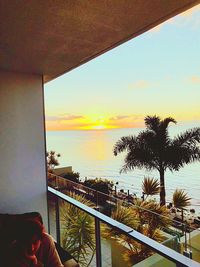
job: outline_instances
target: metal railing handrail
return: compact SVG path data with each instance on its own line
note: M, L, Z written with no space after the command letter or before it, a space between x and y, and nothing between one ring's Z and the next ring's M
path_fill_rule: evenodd
M48 187L48 191L50 192L54 195L73 205L87 213L100 221L101 221L109 225L114 228L116 228L126 235L143 244L147 246L154 251L159 254L175 263L178 267L200 267L200 264L194 261L163 245L155 241L133 229L111 218L92 208L87 206L80 202L51 187L49 185Z
M88 190L94 193L99 193L97 194L103 195L107 197L109 197L118 201L122 201L123 200L119 199L116 197L112 195L109 195L105 193L91 188L73 181L70 180L61 176L55 174L49 173L52 177L53 176L56 178L62 179L74 185L75 186L80 187L86 190ZM135 204L131 203L128 204L132 204L135 207L142 210L150 213L165 219L167 219L174 223L181 224L184 229L188 228L195 230L199 230L190 225L189 227L186 223L173 219L172 219L167 216L160 214L156 213L155 211L149 210L145 208Z

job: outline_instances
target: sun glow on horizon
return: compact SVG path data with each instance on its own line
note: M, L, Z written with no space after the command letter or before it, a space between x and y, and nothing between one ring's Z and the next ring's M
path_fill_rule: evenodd
M89 127L88 127L84 129L93 130L102 130L111 129L120 128L120 127L109 125L102 124L100 125L93 125Z
M66 116L67 115L59 117L53 116L47 116L46 119L46 129L51 131L52 130L102 130L120 128L124 128L122 124L121 126L117 121L112 121L112 118L108 116L87 115L70 115Z
M96 125L91 128L96 129L98 130L99 129L106 129L107 128L106 125Z
M144 115L138 116L134 115L122 116L111 116L113 117L105 116L85 116L87 115L81 116L75 116L69 115L66 119L63 118L50 116L46 118L46 131L79 130L109 130L113 129L132 128L145 128L144 121ZM198 114L191 119L191 118L185 114L177 116L175 113L170 115L175 118L179 123L191 123L195 121L198 122L200 121L200 118ZM168 114L162 114L161 118L164 118L168 116ZM145 114L148 115L153 115L151 114ZM71 117L71 119L68 118Z
M113 126L109 124L109 118L107 118L104 116L89 116L86 121L87 121L86 126L80 127L84 130L98 130L111 129L116 127L113 127Z

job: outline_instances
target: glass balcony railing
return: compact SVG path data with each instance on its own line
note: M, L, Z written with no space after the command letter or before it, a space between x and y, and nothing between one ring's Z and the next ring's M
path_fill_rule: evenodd
M49 185L52 186L59 191L74 198L79 197L79 201L89 206L97 209L102 213L117 220L130 227L141 232L145 235L150 237L173 249L178 252L194 259L195 261L200 262L200 231L199 227L200 225L198 220L194 223L195 219L192 218L193 224L185 223L184 220L189 212L178 210L176 217L169 209L162 210L157 202L151 201L151 205L146 201L139 200L133 196L128 196L120 192L118 193L113 191L108 195L86 187L80 183L76 183L53 174L49 174ZM158 227L159 231L147 231L152 229L156 230ZM191 213L188 221L193 216ZM137 220L131 219L131 217L137 218ZM149 229L146 227L150 225ZM177 219L172 219L177 217Z
M57 176L53 176L49 179L48 196L49 210L50 232L64 248L74 256L81 266L136 266L140 267L145 266L200 266L196 261L196 255L199 255L199 230L190 229L188 225L178 222L174 222L167 217L148 210L145 207L137 206L132 203L121 200L113 196L109 196L91 189L87 188L80 184L77 184ZM142 215L129 218L129 211L135 210ZM156 230L155 224L159 225L159 231ZM129 226L135 224L135 228ZM137 221L139 217L142 221ZM187 256L180 255L181 253ZM179 225L176 227L175 223ZM195 260L190 259L191 257Z

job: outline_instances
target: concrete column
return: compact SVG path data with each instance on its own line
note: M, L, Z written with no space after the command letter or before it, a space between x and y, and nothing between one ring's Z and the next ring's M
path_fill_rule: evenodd
M39 211L42 215L45 223L47 226L46 176L45 157L45 145L44 122L43 89L43 85L42 76L10 72L6 72L0 71L0 151L1 155L0 164L0 213L20 213L34 211Z

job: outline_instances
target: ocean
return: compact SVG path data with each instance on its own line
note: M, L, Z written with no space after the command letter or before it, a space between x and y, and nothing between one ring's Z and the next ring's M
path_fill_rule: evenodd
M74 172L80 172L80 179L84 181L85 177L89 178L106 178L111 180L115 183L118 182L117 189L130 190L130 193L135 193L140 197L142 193L141 187L144 176L153 177L159 179L159 175L157 171L150 172L136 169L123 175L119 173L121 166L123 165L124 153L115 157L113 154L113 146L122 136L135 135L144 129L129 128L129 129L96 130L85 130L75 131L71 130L65 131L47 131L46 135L47 151L53 150L62 155L59 159L60 167L68 166L72 166ZM177 172L166 171L165 175L166 193L166 200L171 203L172 199L172 195L176 188L185 190L187 192L188 196L192 198L191 205L196 211L200 211L200 162L187 165ZM190 128L199 126L193 123L194 124L183 124L179 126L171 126L169 129L170 136L174 136Z

